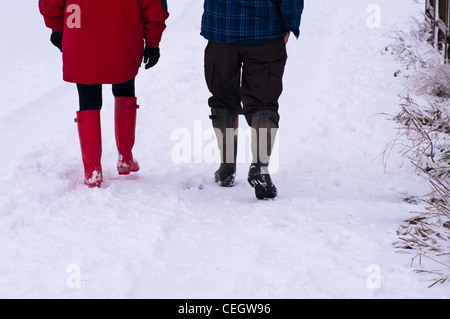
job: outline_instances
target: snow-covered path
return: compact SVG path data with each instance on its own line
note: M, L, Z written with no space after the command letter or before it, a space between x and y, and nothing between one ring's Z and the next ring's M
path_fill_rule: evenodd
M418 16L423 6L411 0L377 1L381 14L381 28L368 28L370 0L306 0L300 40L291 39L287 46L289 56L281 105L281 125L272 176L281 194L275 201L257 201L246 181L249 153L245 147L241 148L236 188L224 189L216 186L212 177L217 164L210 163L209 146L213 145L207 102L208 94L203 77L203 52L206 42L199 34L202 0L169 0L170 17L161 47L162 59L154 69L141 71L137 81L137 92L140 104L135 155L142 167L138 174L120 178L115 171L116 153L113 129L112 98L109 86L105 86L102 116L104 185L99 189L89 189L82 184L82 169L76 127L73 120L77 106L76 88L71 84L62 82L60 54L48 41L49 35L37 10L37 3L24 6L20 2L5 1L0 4L1 27L0 160L0 298L450 298L448 285L427 289L427 277L418 276L410 266L412 256L396 253L392 243L397 240L395 230L411 211L421 209L403 201L404 197L424 194L428 189L394 151L385 168L381 157L385 147L395 136L395 125L380 114L397 112L400 86L392 75L396 66L390 57L378 54L387 43L386 32L407 27L409 15ZM187 140L191 141L191 163L178 163L175 149ZM241 145L246 143L244 119ZM375 281L380 273L380 287L371 286Z

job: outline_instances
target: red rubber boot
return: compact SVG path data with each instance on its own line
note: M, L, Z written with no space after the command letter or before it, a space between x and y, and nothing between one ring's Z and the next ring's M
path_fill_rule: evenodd
M117 166L118 173L121 175L127 175L131 172L136 172L140 169L138 162L133 158L132 151L135 141L135 134L137 110L139 107L137 104L137 98L133 97L115 97L115 134L117 147L119 156Z
M100 187L103 180L101 161L102 151L101 125L100 116L100 110L88 110L84 111L78 111L75 121L77 123L82 157L85 173L85 177L84 182L90 187Z

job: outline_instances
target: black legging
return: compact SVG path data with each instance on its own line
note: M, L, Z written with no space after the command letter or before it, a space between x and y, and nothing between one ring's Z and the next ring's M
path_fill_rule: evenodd
M102 85L91 85L77 84L79 99L80 111L91 110L101 110L102 106ZM112 90L114 97L135 97L135 79L133 78L132 80L119 84L112 84Z

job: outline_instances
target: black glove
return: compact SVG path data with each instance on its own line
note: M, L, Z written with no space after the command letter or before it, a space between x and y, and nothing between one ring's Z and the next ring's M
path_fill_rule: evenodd
M146 46L144 52L144 59L143 61L145 65L145 69L148 69L156 65L159 60L160 56L160 50L161 49L157 48Z
M53 45L55 45L62 53L62 43L63 33L61 32L52 32L50 40Z

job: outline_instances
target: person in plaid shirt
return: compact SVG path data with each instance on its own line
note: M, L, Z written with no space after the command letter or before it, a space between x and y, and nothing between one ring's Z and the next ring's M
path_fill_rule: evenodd
M277 197L277 190L271 179L268 169L272 149L279 124L278 100L282 92L282 79L287 58L286 46L291 32L298 38L300 33L300 25L304 4L304 0L205 0L201 28L201 35L208 40L204 58L205 78L208 88L212 95L208 101L211 111L212 124L215 130L221 155L221 165L215 173L215 180L221 186L229 187L234 186L236 168L238 115L243 114L252 131L252 154L253 158L248 175L248 182L254 188L257 199L273 198Z

